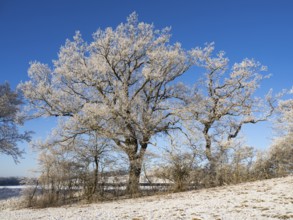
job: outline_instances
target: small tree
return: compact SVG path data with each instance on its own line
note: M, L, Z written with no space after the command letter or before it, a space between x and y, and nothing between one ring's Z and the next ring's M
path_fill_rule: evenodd
M278 133L278 136L274 140L272 145L268 152L266 163L266 171L270 177L280 176L284 176L293 173L293 114L293 99L289 99L280 101L277 110L277 118L275 122L275 126ZM293 89L290 90L289 96L293 94Z
M269 165L270 172L272 176L285 176L289 174L293 174L293 135L291 132L291 135L276 139L273 144L269 151L268 161L267 162Z
M192 180L192 174L200 163L200 157L199 153L196 148L191 147L192 144L191 141L186 133L172 132L172 135L170 132L166 142L168 147L163 151L161 158L162 163L157 164L158 168L156 170L155 174L157 178L165 180L174 184L173 189L176 191L182 191L188 189Z
M107 139L100 138L96 133L92 132L86 135L88 136L83 135L83 137L76 138L75 142L72 149L72 154L76 155L75 156L75 160L80 161L84 161L84 166L86 167L86 171L83 175L84 188L85 194L88 200L92 199L93 196L97 194L102 194L104 189L98 188L98 185L103 181L101 177L102 177L103 167L105 165L106 161L110 161L111 153L114 147L110 145L111 142ZM109 166L107 171L110 171Z
M17 142L30 141L30 132L24 132L23 134L19 133L17 126L23 124L23 118L19 117L18 118L18 114L20 109L20 105L23 104L21 96L17 93L12 91L8 83L0 85L0 153L12 156L15 162L18 162L18 158L22 157L23 152L17 146Z
M277 112L278 116L276 121L275 122L275 127L278 132L279 132L279 136L292 136L293 130L293 99L291 98L288 98L290 99L280 101L278 107ZM293 95L293 87L288 93L289 96L292 97Z
M32 143L34 148L40 151L39 161L40 167L39 171L43 174L40 177L40 185L51 190L53 196L54 195L53 199L60 200L58 193L61 191L68 193L63 197L70 197L73 192L78 188L83 190L81 195L86 197L86 199L91 200L95 196L99 196L101 193L99 186L101 180L103 165L111 158L110 154L113 149L108 139L100 138L98 134L94 132L90 132L86 134L75 134L74 136L70 136L70 134L58 129L59 127L45 140L47 141L37 141Z

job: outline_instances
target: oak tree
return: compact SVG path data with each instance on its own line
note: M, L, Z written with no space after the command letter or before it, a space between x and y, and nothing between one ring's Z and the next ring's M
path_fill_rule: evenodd
M181 96L186 93L186 88L180 84L173 83L176 79L187 71L194 61L191 51L186 51L177 43L173 44L169 43L170 37L170 29L155 30L153 25L138 21L137 15L133 13L128 18L127 22L119 25L116 29L108 28L95 32L91 43L85 43L78 31L72 41L67 40L65 44L60 50L58 57L53 63L53 67L37 62L32 62L29 69L30 80L20 85L23 92L34 112L34 117L47 116L65 117L64 130L69 129L72 134L80 134L95 131L102 137L110 140L114 143L128 155L129 163L129 176L128 191L134 195L138 190L142 163L147 148L152 138L158 134L178 127L179 119L175 113L181 102Z
M225 53L221 51L214 55L214 44L212 43L203 48L197 48L192 52L196 58L196 65L200 68L204 69L204 76L201 81L197 84L197 89L193 97L187 101L186 109L187 113L187 119L193 119L196 129L200 130L201 136L199 145L203 145L205 149L205 155L207 159L210 170L212 176L214 176L218 161L233 144L233 139L237 138L244 125L249 124L255 124L262 121L266 121L273 113L275 108L275 101L270 90L264 98L257 97L256 92L259 87L262 80L270 76L261 74L268 69L253 59L245 59L239 63L235 63L229 68L229 59L225 57ZM194 99L198 100L195 103Z

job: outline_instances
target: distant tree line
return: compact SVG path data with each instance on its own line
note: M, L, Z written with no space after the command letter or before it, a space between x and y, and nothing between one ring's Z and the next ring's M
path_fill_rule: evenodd
M14 186L21 185L22 183L23 178L17 177L0 177L0 186Z

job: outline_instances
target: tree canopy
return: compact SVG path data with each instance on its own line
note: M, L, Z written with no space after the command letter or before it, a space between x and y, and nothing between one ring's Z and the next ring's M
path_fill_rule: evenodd
M25 132L22 134L18 131L17 125L21 125L23 122L23 118L19 117L18 118L18 114L20 109L20 105L23 104L22 97L17 93L12 91L8 83L0 84L0 153L12 156L15 162L18 162L18 159L23 155L23 151L18 148L17 143L30 140L30 132Z

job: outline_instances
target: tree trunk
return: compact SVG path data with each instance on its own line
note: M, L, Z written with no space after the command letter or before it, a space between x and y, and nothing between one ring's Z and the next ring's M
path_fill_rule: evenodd
M127 191L131 196L134 196L138 194L139 190L139 182L141 171L142 163L142 159L140 158L135 158L130 161L129 174L129 178L128 182Z
M206 148L205 150L206 156L209 162L209 172L210 182L211 186L215 186L216 184L216 158L213 157L212 152L212 148L211 150L212 145L211 142L211 138L208 134L208 127L206 127L204 131L204 135L206 143Z
M96 193L97 191L98 179L99 165L98 156L95 155L94 158L95 167L94 172L94 177L93 184L92 195Z
M139 192L139 182L141 173L143 158L144 160L144 156L147 146L147 144L142 144L140 149L139 150L136 147L136 150L131 152L132 153L128 154L130 164L129 167L129 178L127 188L127 192L132 196L130 197L135 197ZM137 152L136 152L137 150L139 151Z

